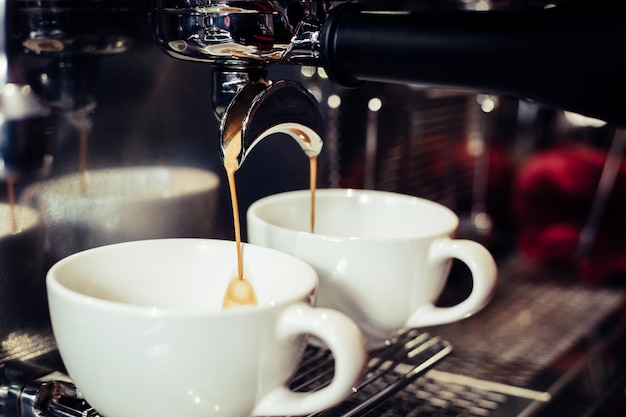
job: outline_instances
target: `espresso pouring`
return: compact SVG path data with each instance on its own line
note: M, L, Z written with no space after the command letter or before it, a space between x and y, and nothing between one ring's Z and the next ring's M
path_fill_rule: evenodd
M242 305L253 305L257 304L257 299L253 286L244 278L243 271L243 262L241 240L240 222L235 177L235 173L238 167L237 157L241 150L241 131L238 131L235 136L228 143L225 150L224 159L224 165L227 174L232 206L235 240L237 255L237 276L230 281L225 294L223 304L223 308L227 308Z
M241 137L241 131L238 131L227 143L225 147L223 164L227 174L232 207L235 239L237 258L237 276L230 281L224 296L223 308L228 308L243 305L252 305L257 304L257 299L253 286L245 278L243 272L243 258L241 238L240 221L235 175L238 165L237 157L241 151L242 142ZM317 156L309 156L310 170L310 186L311 198L310 221L311 233L314 233L315 219L315 194L317 178ZM298 135L303 136L303 132L298 130Z

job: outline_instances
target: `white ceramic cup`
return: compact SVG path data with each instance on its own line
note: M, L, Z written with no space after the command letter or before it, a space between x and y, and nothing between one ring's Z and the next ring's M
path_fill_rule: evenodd
M244 275L254 285L259 305L222 309L222 300L228 281L237 274L235 242L209 239L158 239L109 245L74 254L56 263L48 272L47 283L51 321L60 354L70 376L91 405L106 417L179 417L293 415L307 414L333 406L347 396L360 378L367 358L364 340L357 326L343 312L313 307L318 281L315 271L302 261L277 251L244 243ZM334 355L337 369L331 384L317 392L299 393L288 390L288 384L302 357L309 333L324 341Z
M75 173L48 179L28 186L21 195L21 203L36 208L41 214L46 233L46 254L48 265L78 251L98 246L132 240L179 237L200 237L209 238L214 233L219 189L219 178L215 173L195 168L167 166L134 166L87 171L86 175Z
M416 197L383 191L340 189L321 189L316 191L315 230L311 234L310 219L310 194L308 190L287 192L269 196L254 202L247 212L248 239L251 243L272 248L295 256L314 266L320 278L318 306L338 309L348 314L360 327L367 339L369 348L379 347L403 330L450 323L467 317L481 310L491 298L497 282L497 269L493 258L486 248L474 241L454 239L454 235L459 222L458 218L451 210L437 203ZM439 307L435 304L446 283L452 258L458 259L469 266L473 281L472 293L459 304L449 307Z

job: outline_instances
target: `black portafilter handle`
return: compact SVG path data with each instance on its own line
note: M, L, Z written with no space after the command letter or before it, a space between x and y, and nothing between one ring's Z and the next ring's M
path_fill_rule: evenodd
M364 12L354 4L346 4L333 9L322 29L320 51L322 64L333 81L349 86L364 81L408 83L483 92L531 100L621 125L626 125L626 60L623 53L626 40L626 6L624 2L598 1L592 5L564 4L551 8L498 11L440 11L397 13Z

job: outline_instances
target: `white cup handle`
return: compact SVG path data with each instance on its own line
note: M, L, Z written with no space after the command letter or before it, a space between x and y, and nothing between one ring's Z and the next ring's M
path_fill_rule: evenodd
M338 404L350 394L362 375L367 359L367 354L363 337L360 331L353 321L341 312L330 309L309 307L306 303L301 303L290 308L283 312L278 322L277 331L277 336L281 338L288 338L305 333L316 336L326 344L334 356L335 370L333 380L328 386L313 392L293 392L286 386L279 386L263 396L256 406L252 414L256 416L279 415L304 415L324 410Z
M429 250L429 262L433 263L446 262L453 258L459 259L469 267L473 282L472 291L468 297L460 303L450 307L437 307L432 303L421 306L412 313L406 323L406 327L412 328L417 327L425 327L450 323L468 317L482 309L492 298L497 283L497 268L493 257L485 247L475 241L460 239L441 238L433 242Z

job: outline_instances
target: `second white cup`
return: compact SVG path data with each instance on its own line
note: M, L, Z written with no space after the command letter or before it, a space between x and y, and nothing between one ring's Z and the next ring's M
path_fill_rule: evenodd
M247 212L248 240L252 243L273 248L300 258L314 267L320 276L319 306L334 308L346 313L361 327L370 348L380 347L403 330L443 324L461 320L481 310L491 299L497 280L497 271L494 259L485 247L473 241L454 238L459 221L454 212L440 204L416 197L383 191L340 189L320 189L315 194L315 230L311 234L310 217L311 196L309 190L288 192L269 196L252 203ZM472 276L473 286L470 296L458 304L450 307L439 307L435 304L446 283L453 257L467 264Z
M126 241L161 238L184 237L211 237L215 230L216 215L219 189L219 178L214 172L188 167L166 166L132 166L95 170L50 178L30 185L24 191L21 197L22 204L32 206L40 212L45 227L47 264L51 264L73 253L89 248Z

